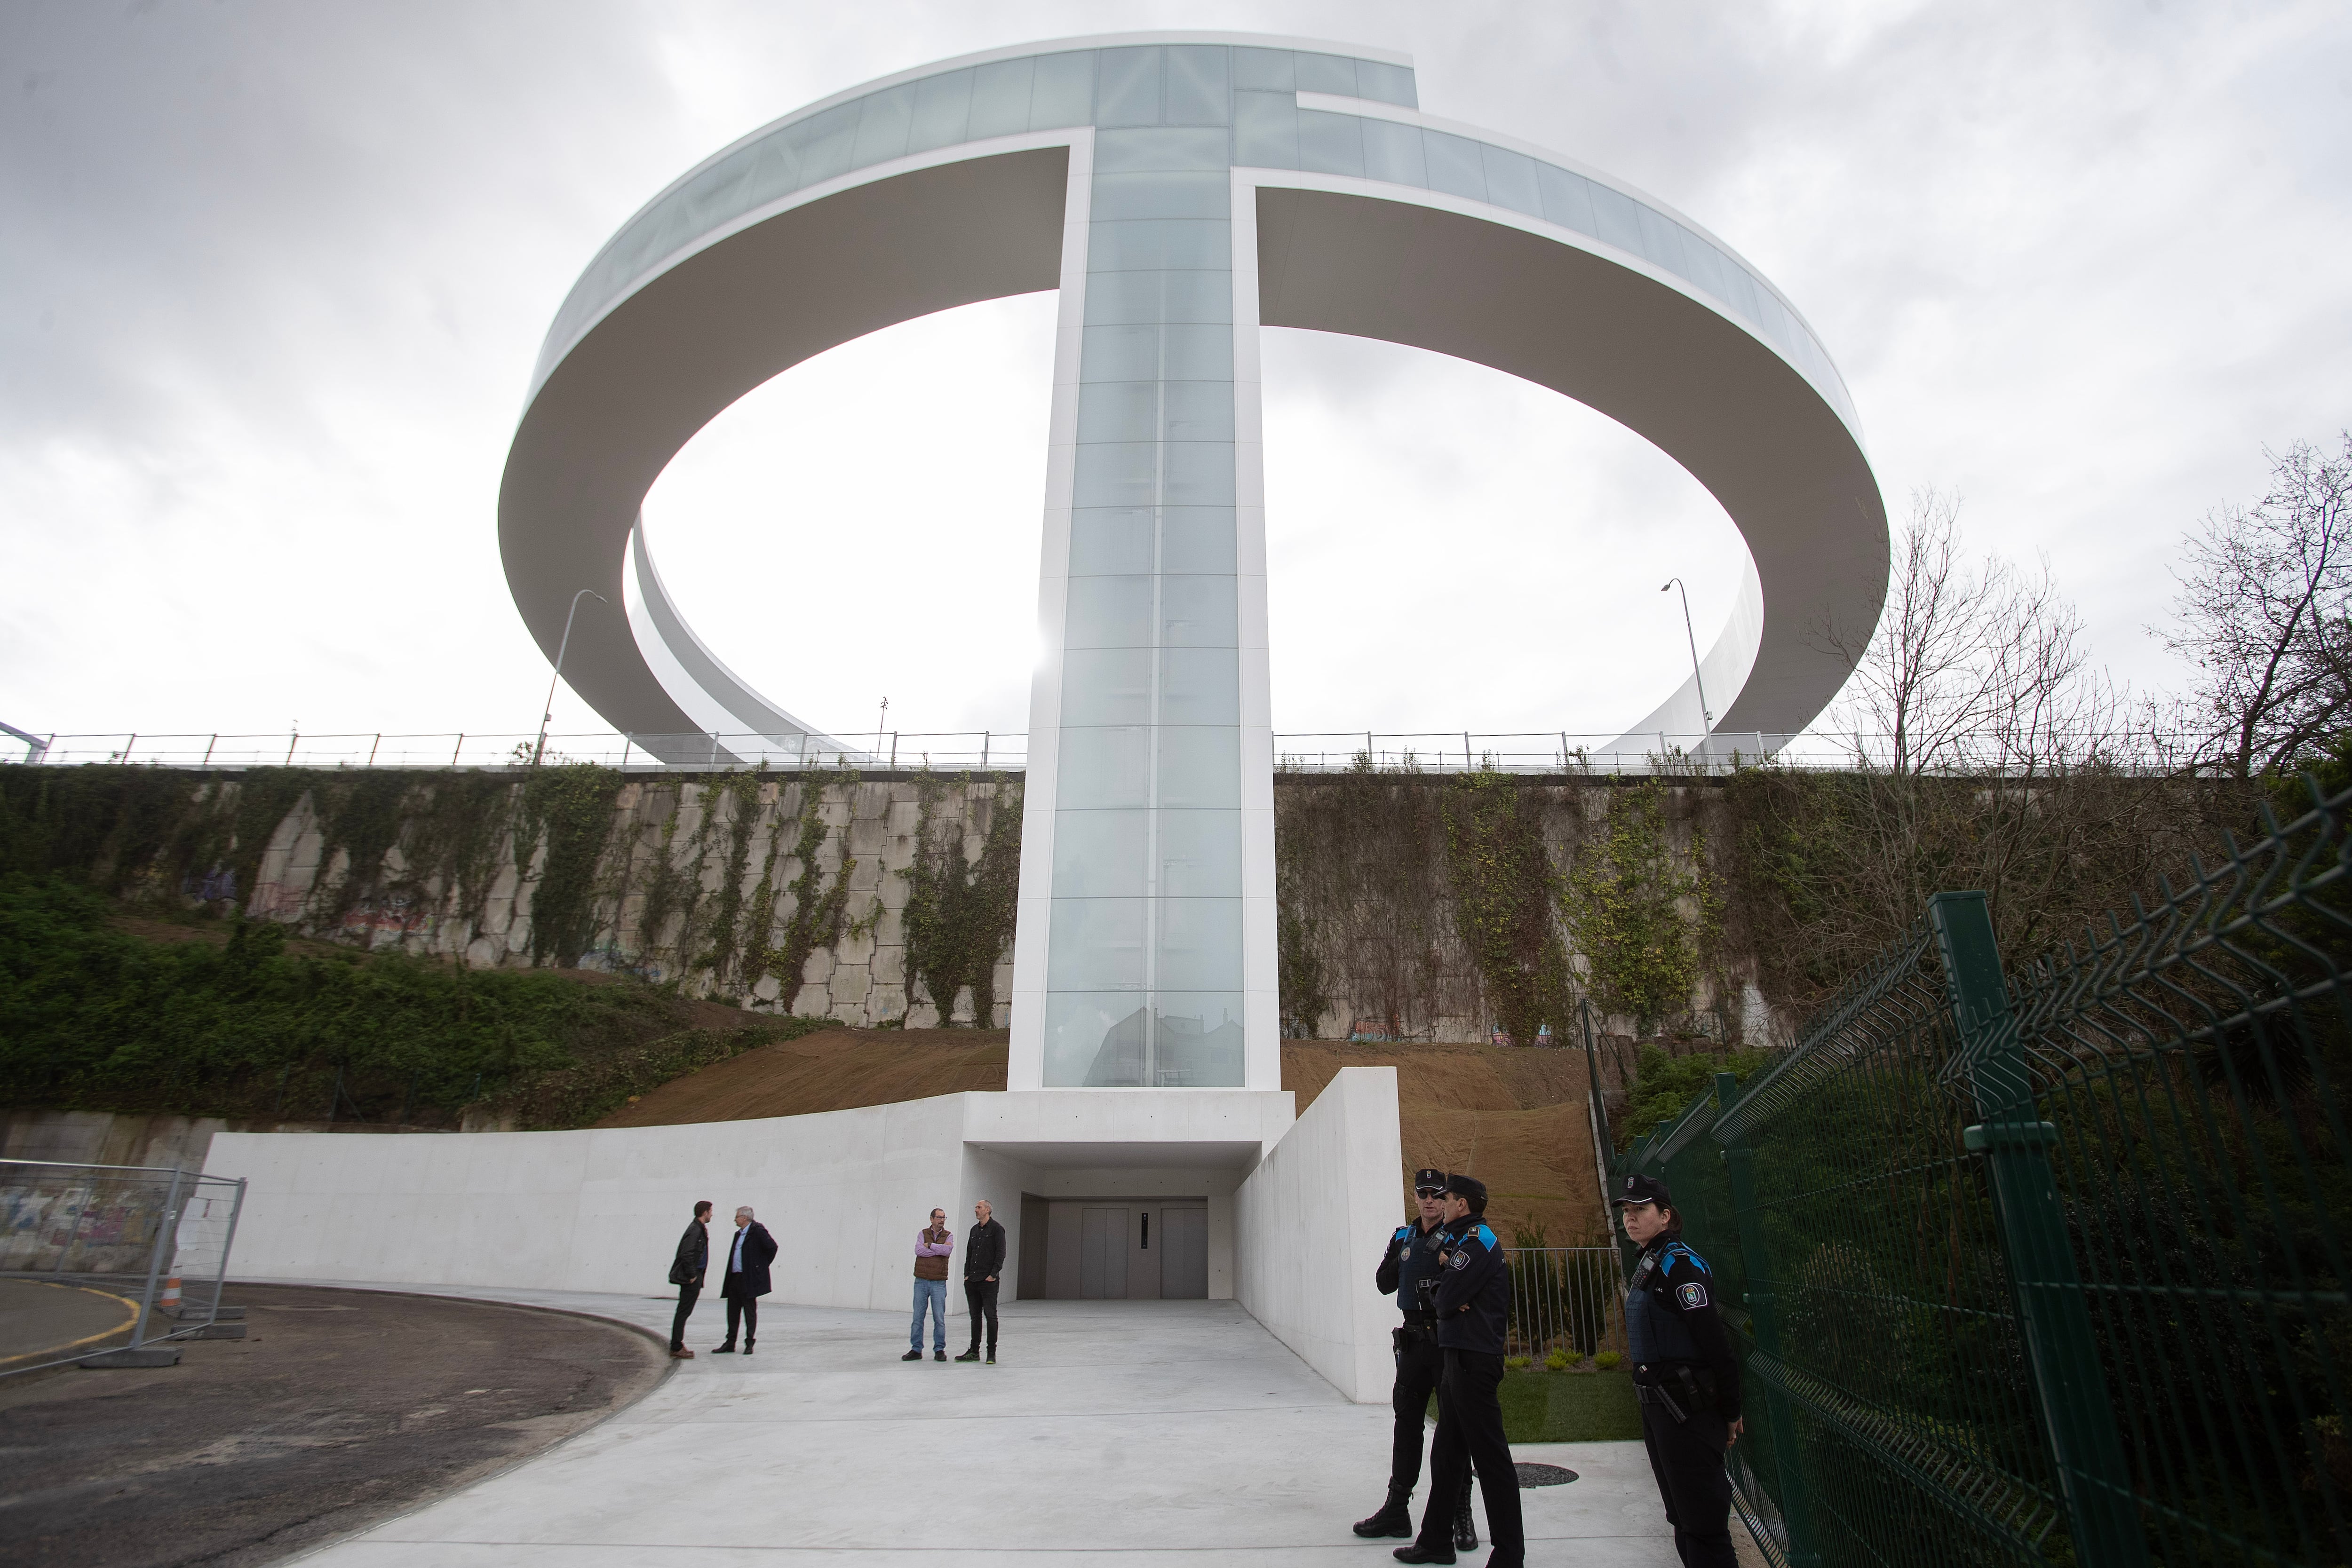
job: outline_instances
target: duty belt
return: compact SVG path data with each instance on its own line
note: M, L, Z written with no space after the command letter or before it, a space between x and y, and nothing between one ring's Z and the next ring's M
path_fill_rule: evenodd
M1406 1310L1402 1315L1404 1327L1433 1331L1436 1326L1435 1313Z

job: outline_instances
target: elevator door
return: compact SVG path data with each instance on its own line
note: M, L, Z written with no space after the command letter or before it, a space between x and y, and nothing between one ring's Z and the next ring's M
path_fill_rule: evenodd
M1161 1211L1160 1295L1162 1299L1206 1299L1206 1211L1195 1208L1171 1208Z
M1080 1270L1081 1300L1126 1299L1128 1292L1129 1210L1125 1207L1087 1207L1082 1213Z

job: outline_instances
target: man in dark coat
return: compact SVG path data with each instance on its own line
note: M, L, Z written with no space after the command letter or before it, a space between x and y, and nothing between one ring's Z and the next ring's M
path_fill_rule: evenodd
M709 1199L697 1202L692 1218L679 1241L668 1281L680 1289L672 1327L670 1354L678 1359L692 1358L696 1354L683 1344L684 1328L700 1293L708 1264L709 1249L707 1222L713 1206Z
M992 1217L992 1204L982 1198L974 1204L975 1224L968 1233L963 1278L971 1328L971 1342L968 1351L954 1359L962 1363L981 1360L983 1315L985 1322L987 1364L995 1364L998 1335L997 1300L1006 1252L1006 1231Z
M729 1260L721 1284L727 1319L726 1340L714 1354L735 1354L739 1324L743 1334L742 1354L753 1354L757 1331L757 1299L771 1291L770 1265L779 1249L765 1227L756 1222L751 1207L744 1205L735 1212L736 1231L729 1249Z

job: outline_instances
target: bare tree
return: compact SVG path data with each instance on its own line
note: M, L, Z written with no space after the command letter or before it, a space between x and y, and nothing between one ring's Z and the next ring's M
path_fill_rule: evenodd
M2282 768L2323 746L2347 724L2346 705L2352 700L2352 432L2346 432L2333 458L2305 442L2273 455L2268 491L2253 507L2228 505L2209 512L2199 530L2186 537L2173 625L2159 632L2168 648L2193 660L2200 674L2180 711L2199 735L2199 758L2242 779Z

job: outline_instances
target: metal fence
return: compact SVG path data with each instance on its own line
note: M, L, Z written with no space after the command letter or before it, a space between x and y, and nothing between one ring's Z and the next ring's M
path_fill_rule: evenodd
M1625 1352L1622 1310L1623 1280L1618 1250L1610 1247L1511 1248L1505 1252L1513 1291L1505 1354L1541 1362L1557 1351L1565 1354L1570 1363L1600 1354Z
M75 1361L92 1365L150 1366L175 1364L180 1339L243 1337L242 1310L221 1300L247 1183L164 1167L131 1167L0 1159L0 1278L83 1286L121 1298L136 1309L120 1344L56 1346L56 1354L5 1365L5 1374L22 1373Z
M1748 1430L1731 1455L1740 1505L1769 1551L1787 1563L2284 1564L2352 1562L2352 1384L2344 1220L2352 1205L2342 1086L2352 1072L2352 841L2346 834L2350 791L2230 852L2162 901L2004 972L1981 894L1939 894L1918 926L1814 1017L1794 1049L1740 1092L1729 1077L1619 1163L1668 1180L1690 1239L1715 1268L1743 1352Z
M1885 767L1895 752L1891 737L1724 731L1626 736L1570 732L1295 732L1273 737L1277 771L1308 774L1360 770L1438 774L1488 770L1547 775L1705 776L1727 774L1770 757L1782 766L1826 771ZM155 734L116 732L37 737L0 726L25 743L22 756L2 742L0 762L52 765L113 764L191 768L289 766L316 768L499 768L530 766L540 738L530 733ZM1027 765L1027 737L1020 732L869 732L836 737L723 733L655 736L598 732L546 737L545 761L593 763L635 771L706 771L761 765L777 771L854 769L867 771L1022 772ZM2049 772L2057 761L2097 756L2105 766L2158 773L2178 772L2195 752L2194 737L2152 735L2058 737L2046 756L1974 756L1955 766L1972 775Z

